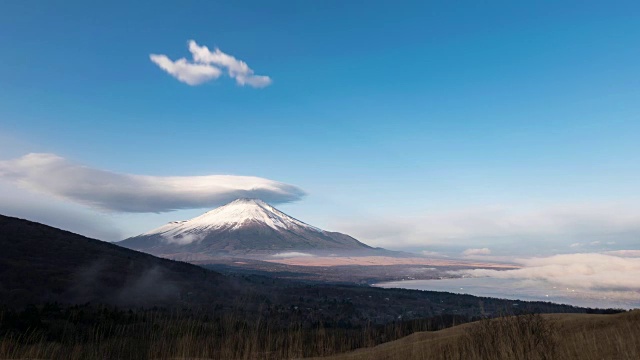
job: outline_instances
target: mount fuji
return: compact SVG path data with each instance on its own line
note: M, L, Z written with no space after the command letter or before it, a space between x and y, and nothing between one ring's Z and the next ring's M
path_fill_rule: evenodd
M354 255L374 254L385 250L371 247L345 234L323 230L296 219L257 199L239 199L189 220L172 222L143 234L123 240L117 245L159 256L190 261L220 256L242 256L257 257L288 252L301 252L319 255L336 253Z

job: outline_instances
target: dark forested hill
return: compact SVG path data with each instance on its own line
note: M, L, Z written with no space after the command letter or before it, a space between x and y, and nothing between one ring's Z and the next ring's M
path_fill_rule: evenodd
M98 302L122 305L137 305L178 303L197 294L208 292L221 296L219 291L228 288L227 280L223 275L190 264L167 260L117 246L113 244L89 238L34 222L0 215L0 297L5 304L16 305L54 301L72 303Z
M123 306L153 306L203 308L262 315L285 322L294 317L308 323L315 322L349 324L384 323L392 321L434 317L448 314L468 318L478 316L519 311L530 312L586 312L583 308L540 302L519 302L438 292L375 288L363 286L291 281L256 275L225 275L190 264L163 259L33 222L0 215L0 304L15 307L52 302L72 304L99 303Z

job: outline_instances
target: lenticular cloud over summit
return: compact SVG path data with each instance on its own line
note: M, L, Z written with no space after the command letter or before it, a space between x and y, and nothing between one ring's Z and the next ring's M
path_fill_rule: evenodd
M215 207L240 198L257 198L273 204L297 201L305 195L303 190L295 186L259 177L227 175L183 176L149 176L117 173L76 164L54 154L32 153L13 160L0 161L0 178L17 184L25 188L50 194L55 196L107 210L119 212L164 212L181 209Z

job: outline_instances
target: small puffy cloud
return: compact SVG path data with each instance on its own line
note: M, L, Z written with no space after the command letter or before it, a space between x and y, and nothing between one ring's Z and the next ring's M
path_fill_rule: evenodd
M313 257L314 255L308 253L296 252L282 252L284 253L280 253L272 255L272 257L279 258L288 258L307 257Z
M188 47L194 62L190 62L184 58L174 61L170 59L165 55L160 55L154 54L150 55L150 59L165 71L179 80L192 86L200 84L210 80L217 79L222 73L221 69L225 69L228 75L235 80L237 84L243 86L247 85L256 88L261 88L269 85L273 82L270 77L263 75L256 75L252 69L243 61L223 52L219 48L215 48L212 52L207 46L201 46L191 39L188 43Z
M200 242L203 238L203 236L199 234L181 234L180 236L176 236L166 235L162 234L161 236L163 241L166 243L172 244L185 245L190 244L196 242Z
M488 248L470 248L465 250L462 254L465 256L485 255L490 255L492 251Z
M190 176L148 176L117 173L76 164L54 154L32 153L19 158L0 162L0 179L12 182L24 188L50 194L65 199L107 210L119 212L164 212L180 209L203 208L218 206L239 198L257 198L269 203L284 203L299 200L305 195L304 191L295 186L259 177L226 175Z
M180 81L193 86L218 78L221 74L221 70L215 67L205 64L198 64L190 63L184 58L174 61L170 60L167 56L163 55L151 54L150 59L162 69Z
M267 76L255 75L254 72L245 62L223 52L216 47L214 51L210 51L208 47L199 45L193 40L189 40L189 50L192 54L194 61L203 64L213 64L221 67L227 69L229 76L235 79L239 85L249 85L253 87L264 87L271 84L271 79Z
M634 250L628 250L628 254L623 251L603 253L582 253L558 255L543 257L523 259L517 259L515 262L523 266L519 269L499 271L495 270L481 269L465 270L458 273L476 277L488 277L504 279L511 279L541 281L560 287L579 291L588 294L604 294L622 299L640 301L640 251Z

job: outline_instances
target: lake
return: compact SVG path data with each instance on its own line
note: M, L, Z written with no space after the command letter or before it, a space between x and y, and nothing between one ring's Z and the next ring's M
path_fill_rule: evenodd
M481 278L459 278L424 280L409 280L379 283L372 286L387 288L399 288L450 292L461 294L468 294L477 296L530 301L547 301L557 303L588 307L612 308L622 308L627 309L640 308L640 294L625 292L608 292L588 291L556 286L547 282L535 280L503 279L485 277Z

